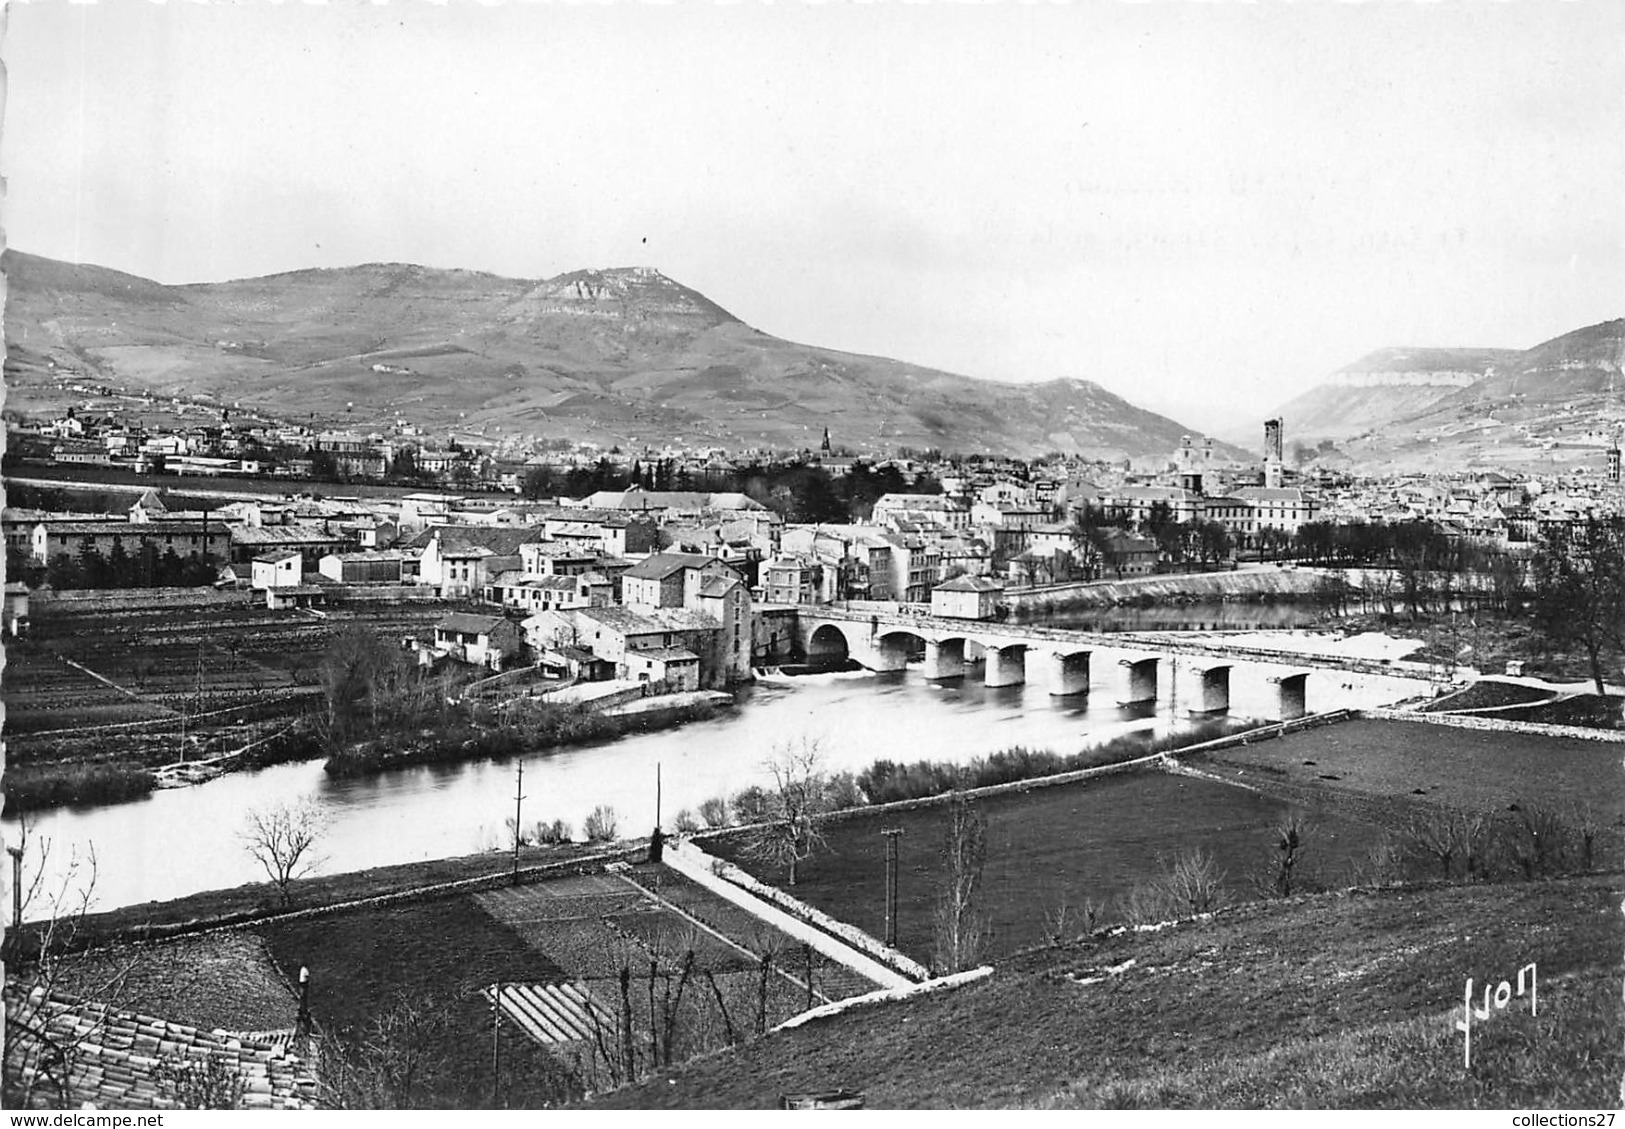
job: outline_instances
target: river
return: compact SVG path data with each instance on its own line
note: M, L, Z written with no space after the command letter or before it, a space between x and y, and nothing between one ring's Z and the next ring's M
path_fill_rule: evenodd
M769 779L765 766L776 747L815 740L827 771L859 771L880 757L901 761L929 758L960 762L1018 744L1069 752L1123 732L1186 725L1164 696L1156 708L1117 706L1114 670L1097 671L1089 695L1052 698L1042 681L990 690L974 678L934 684L912 670L890 674L859 672L764 679L740 691L738 705L709 720L605 743L525 756L523 822L564 819L579 833L590 810L603 804L616 810L622 835L646 835L655 820L656 770L660 766L665 827L679 810ZM362 779L331 780L318 762L283 764L118 804L53 809L30 817L36 844L49 839L49 889L65 882L69 859L97 855L93 908L101 910L264 880L240 839L245 813L256 806L310 798L324 813L323 873L468 854L500 843L514 806L515 760L409 767ZM1232 715L1260 716L1267 708L1269 688L1259 680L1238 677L1232 684ZM1312 708L1373 703L1384 692L1339 687L1340 701L1317 698ZM5 820L8 841L15 842L15 820Z

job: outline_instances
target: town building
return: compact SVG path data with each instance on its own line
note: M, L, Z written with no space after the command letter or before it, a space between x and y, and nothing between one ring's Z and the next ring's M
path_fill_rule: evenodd
M997 614L999 601L1004 589L997 581L983 577L961 576L944 582L933 589L931 596L931 611L933 615L954 618L981 620L993 619Z
M463 662L500 670L521 654L523 642L519 627L513 621L501 616L484 616L467 613L453 613L436 624L434 630L434 650Z

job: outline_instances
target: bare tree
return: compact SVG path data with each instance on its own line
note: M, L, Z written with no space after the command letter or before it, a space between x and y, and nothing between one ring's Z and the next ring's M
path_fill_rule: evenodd
M827 844L817 825L818 817L828 808L828 782L821 770L822 754L818 741L803 739L799 746L781 745L766 765L773 785L765 794L766 820L753 835L747 848L749 856L772 865L786 867L788 885L796 886L799 864Z
M1536 625L1551 644L1560 647L1577 647L1585 653L1598 696L1606 695L1603 655L1625 650L1625 519L1591 519L1561 535L1544 539L1534 560L1533 608Z
M189 1110L219 1110L239 1108L246 1092L247 1081L239 1069L224 1057L216 1055L201 1059L170 1058L160 1062L155 1072L160 1091L181 1108Z
M12 1109L71 1106L71 1088L87 1050L101 1039L110 1012L128 1006L130 979L139 962L139 951L131 948L93 956L86 952L86 922L94 896L97 868L94 849L82 858L75 851L52 883L48 878L51 840L34 840L27 820L22 821L17 842L9 847L18 852L20 877L18 889L25 927L6 931L5 1041L0 1080L0 1104ZM87 1006L75 1006L71 1001L87 1001Z
M936 913L936 962L941 972L956 972L971 967L979 957L987 932L986 921L974 902L981 881L986 855L986 819L976 806L956 796L949 805L948 822L943 849L944 878Z
M328 1109L409 1109L435 1104L427 1076L431 1064L443 1057L445 1040L453 1034L450 1001L403 996L359 1031L325 1038L318 1061L318 1085L321 1104Z
M1051 942L1057 944L1093 933L1098 926L1104 910L1100 902L1088 896L1075 906L1064 892L1044 913L1045 934Z
M1300 811L1294 810L1286 814L1274 828L1270 864L1264 873L1255 877L1255 885L1262 896L1289 897L1302 890L1304 881L1302 863L1314 835L1314 828Z
M249 810L241 836L246 849L265 871L278 890L282 906L291 901L291 883L312 871L322 860L313 851L325 828L325 822L319 810L307 798L291 804L285 801Z
M1412 818L1405 832L1406 841L1414 852L1438 863L1441 877L1447 881L1454 877L1458 859L1467 878L1472 881L1484 876L1489 827L1483 816L1452 809L1436 809L1419 813Z
M1211 912L1224 904L1227 895L1224 885L1226 875L1208 851L1199 848L1180 853L1166 863L1155 885L1166 908L1173 913L1196 915Z

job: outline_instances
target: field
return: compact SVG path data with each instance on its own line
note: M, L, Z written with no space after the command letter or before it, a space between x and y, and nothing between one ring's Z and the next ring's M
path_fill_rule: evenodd
M1609 824L1625 822L1620 744L1454 728L1432 724L1371 720L1356 720L1288 735L1281 739L1221 750L1205 758L1214 767L1232 767L1247 782L1286 795L1313 794L1340 805L1374 796L1401 802L1413 796L1470 810L1504 810L1513 803L1559 808L1578 803L1595 807Z
M187 732L188 755L194 759L239 746L286 723L319 697L319 665L330 635L349 623L365 623L387 641L426 634L453 604L362 605L331 610L326 619L244 603L186 608L132 608L96 611L45 607L35 616L31 637L9 645L5 675L6 733L16 763L115 755L150 764L179 759L181 729ZM130 722L152 722L137 729L98 734L93 747L75 730Z
M1103 914L1101 922L1117 919L1116 900L1159 871L1161 860L1189 847L1202 847L1214 855L1235 895L1252 898L1252 876L1271 863L1275 826L1291 805L1279 799L1214 781L1149 771L999 796L978 803L987 820L987 855L977 902L990 921L986 955L997 957L1051 940L1056 931L1068 936L1085 931L1085 905L1092 900ZM900 828L898 948L928 966L934 954L934 916L941 880L947 808L937 805L899 812L861 813L825 824L826 847L802 865L795 888L784 887L785 873L750 859L740 834L706 839L701 845L811 904L878 937L884 936L884 829ZM1340 874L1364 857L1382 829L1360 817L1311 809L1317 824L1312 864L1330 876ZM1069 920L1051 924L1064 909Z
M1625 1060L1625 1033L1618 983L1618 875L1559 881L1321 896L1243 909L1153 933L1129 933L1031 952L1002 963L991 977L966 988L814 1022L597 1099L603 1108L773 1108L781 1095L847 1089L861 1092L870 1108L1306 1107L1315 1108L1614 1108ZM1497 983L1533 961L1538 967L1538 1016L1519 999L1474 1026L1471 1069L1464 1069L1460 1019L1466 978Z
M630 1001L634 1050L644 1070L670 1033L673 1061L727 1044L730 1028L745 1036L818 1003L873 989L865 980L814 957L707 892L658 867L639 866L623 874L597 872L386 908L351 910L309 919L268 923L257 928L281 967L311 969L311 1008L317 1022L333 1032L355 1031L406 1000L437 1017L437 1055L422 1084L429 1104L535 1106L560 1099L587 1080L603 1086L609 1069L594 1038L559 1041L545 1049L505 1019L500 1032L500 1079L492 1068L492 1008L480 990L502 981L511 991L537 993L566 983L592 1001L575 1012L584 1022L595 1012L605 1048L618 1053L616 1018ZM694 962L682 996L674 996L689 952ZM775 954L765 977L758 953ZM631 975L623 995L622 969Z
M1402 722L1355 720L1190 758L1192 765L1242 784L1148 771L980 800L987 823L985 867L976 899L989 927L983 954L995 958L1088 928L1124 919L1126 895L1158 877L1175 854L1197 847L1213 855L1230 899L1256 898L1276 859L1276 827L1294 810L1306 817L1309 834L1296 879L1312 888L1376 880L1370 856L1381 843L1401 840L1413 814L1441 806L1505 814L1513 804L1560 811L1586 805L1601 821L1605 859L1625 826L1625 798L1617 745ZM855 813L825 823L826 846L801 865L795 896L878 937L884 935L884 829L900 829L898 947L929 966L935 951L935 912L943 885L947 809L941 804L892 813ZM786 873L751 857L744 835L726 833L703 840L706 849L743 866L764 881L784 887ZM1415 870L1420 858L1408 855L1397 864Z

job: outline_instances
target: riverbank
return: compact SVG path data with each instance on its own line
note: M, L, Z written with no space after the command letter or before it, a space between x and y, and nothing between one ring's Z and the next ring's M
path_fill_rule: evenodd
M1251 601L1260 602L1306 600L1314 597L1322 575L1316 570L1261 566L1228 571L1163 575L1026 588L1007 588L1002 596L1014 616L1021 618L1067 609L1220 601Z
M176 785L176 781L201 782L231 772L253 770L291 762L318 759L324 751L312 735L297 724L265 737L251 739L236 749L213 755L200 755L184 761L175 761L175 747L168 740L122 752L98 753L92 738L90 748L77 757L6 764L4 781L6 815L40 811L60 806L119 803L139 799L158 789Z
M324 770L334 778L365 777L408 766L455 763L553 751L710 719L735 703L731 696L717 691L669 696L675 700L667 703L661 696L639 700L637 711L626 706L598 711L589 703L561 706L530 704L528 716L520 723L481 727L472 725L363 742L329 755Z
M267 881L196 893L171 900L142 903L86 915L78 922L72 940L76 947L92 947L117 942L146 941L256 923L382 899L428 898L460 884L500 883L512 879L514 854L508 849L296 879L290 884L288 901L284 905L275 885ZM598 868L607 860L641 857L648 850L645 839L610 843L524 844L519 851L520 880L578 867Z

